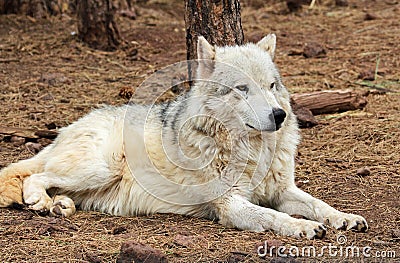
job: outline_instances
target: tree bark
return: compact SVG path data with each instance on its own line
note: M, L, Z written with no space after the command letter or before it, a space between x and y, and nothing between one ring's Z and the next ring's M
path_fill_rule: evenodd
M78 27L78 34L81 40L93 48L108 51L114 50L119 46L122 41L118 28L114 20L115 9L112 4L112 1L108 0L79 0L77 5Z
M240 5L239 0L216 0L212 1L206 0L185 0L185 17L186 31L187 59L189 60L197 58L197 37L201 35L206 38L209 43L221 46L228 45L243 44L244 38L243 32L241 24Z
M292 94L291 99L295 104L310 110L314 115L330 113L342 112L350 110L362 109L366 106L367 102L366 96L368 95L368 92L360 92L349 90L336 90L332 91L322 91L310 93L296 94Z
M49 15L56 15L67 12L69 8L70 0L0 0L0 14L19 14L28 15L37 18L41 18L46 17Z

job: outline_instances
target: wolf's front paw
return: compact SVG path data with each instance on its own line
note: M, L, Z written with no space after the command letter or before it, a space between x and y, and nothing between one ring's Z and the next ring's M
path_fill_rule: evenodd
M303 219L295 219L294 221L285 226L282 234L299 238L307 237L309 239L322 239L326 234L326 229L325 225L321 223Z
M350 230L354 230L360 232L365 232L368 230L368 226L367 222L362 216L351 214L339 212L330 215L324 218L324 222L329 225L337 229Z
M45 193L44 193L37 192L33 193L28 196L25 193L24 197L24 200L26 204L27 204L29 209L34 210L40 213L47 213L52 205L53 203L52 199Z

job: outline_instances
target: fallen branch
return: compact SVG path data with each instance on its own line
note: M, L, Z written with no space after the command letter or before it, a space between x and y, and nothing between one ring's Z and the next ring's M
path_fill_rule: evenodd
M58 133L59 132L48 130L37 130L24 128L20 128L8 127L0 126L0 134L11 136L16 136L20 137L33 139L44 138L53 139L57 137Z
M367 96L369 92L360 92L349 90L335 90L333 91L322 91L310 93L297 94L293 94L291 98L293 103L299 106L308 109L315 115L321 114L341 112L351 110L361 109L365 107L367 103L366 95Z

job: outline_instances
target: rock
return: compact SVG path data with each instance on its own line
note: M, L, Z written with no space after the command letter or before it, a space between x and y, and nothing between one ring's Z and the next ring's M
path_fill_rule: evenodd
M10 141L12 144L13 142L13 145L17 147L23 145L25 142L25 138L17 136L11 136Z
M335 5L338 6L345 7L349 5L347 0L335 0Z
M289 10L289 12L296 12L301 10L303 4L307 4L308 1L304 0L287 0L286 3L287 7Z
M35 154L42 150L43 148L43 146L39 143L29 142L28 141L25 145L27 149L31 152Z
M54 100L54 98L51 94L47 94L39 98L42 100L49 101Z
M38 81L44 83L48 84L50 86L54 86L62 84L71 84L71 81L61 73L43 73Z
M246 258L250 255L246 254L248 253L235 251L233 253L232 251L227 260L228 263L229 263L246 262Z
M377 19L377 16L373 14L369 13L366 13L364 19L364 20L368 21Z
M194 243L195 243L193 239L194 239L193 236L190 236L178 234L174 237L174 241L173 242L177 245L184 247L193 247Z
M54 122L50 122L52 123L45 124L46 128L50 130L56 129L57 127L57 126Z
M365 167L357 169L356 173L358 174L356 175L362 176L366 176L370 175L371 172L369 168L368 167Z
M168 262L166 256L160 250L152 248L151 246L146 245L133 241L127 241L122 243L120 253L117 259L117 263L133 263L131 262L140 263L160 263L158 262L164 263Z
M326 55L326 51L324 47L320 44L318 43L313 42L309 43L306 43L303 50L303 56L307 58L314 58L314 57L318 58L325 57Z
M102 261L102 259L97 255L91 252L88 252L85 256L85 260L91 263L101 263Z
M60 98L60 103L70 103L70 100L68 99L62 98L61 100Z
M297 118L299 125L300 128L308 128L316 126L318 123L313 114L310 110L295 103L293 99L291 99L291 103L293 110L293 111Z
M375 70L371 69L367 69L369 70L365 70L359 73L358 77L359 79L372 81L375 80Z
M396 239L400 239L400 229L393 229L392 232L392 237Z
M120 227L114 227L111 231L112 234L115 235L120 234L126 232L127 228L123 226L118 226Z

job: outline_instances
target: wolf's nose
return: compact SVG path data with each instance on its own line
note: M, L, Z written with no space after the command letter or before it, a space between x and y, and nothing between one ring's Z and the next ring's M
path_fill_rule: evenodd
M273 108L272 111L272 113L276 127L276 130L278 130L285 119L286 115L286 112L283 110L279 108Z

